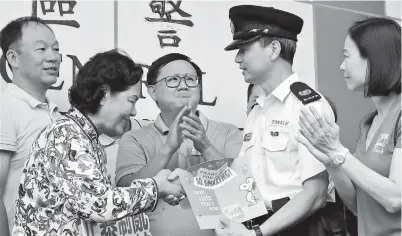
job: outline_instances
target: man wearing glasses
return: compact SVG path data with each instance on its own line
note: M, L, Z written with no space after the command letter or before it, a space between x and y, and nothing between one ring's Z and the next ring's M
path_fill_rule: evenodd
M121 139L118 153L116 171L116 180L117 186L128 186L133 179L143 178L153 176L162 169L168 169L173 170L177 168L185 169L193 165L210 160L226 157L237 158L242 142L242 134L235 125L214 121L209 119L197 109L200 98L200 90L199 81L202 76L202 70L188 57L178 53L172 53L161 57L152 63L147 75L148 93L155 101L161 112L157 117L154 123L145 126L140 129L127 132ZM151 235L178 236L192 235L196 236L207 235L216 235L210 230L200 230L187 199L182 200L172 197L170 201L180 205L172 207L161 201L154 212L149 214ZM185 223L179 219L186 219Z

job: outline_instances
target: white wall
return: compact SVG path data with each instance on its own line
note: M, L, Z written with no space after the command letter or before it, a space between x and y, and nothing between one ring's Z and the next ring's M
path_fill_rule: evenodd
M386 0L385 3L385 7L386 15L401 19L401 7L402 5L400 0ZM400 21L399 22L400 24Z
M312 5L298 2L286 1L259 1L255 2L227 1L194 1L184 0L179 8L193 16L189 19L194 23L193 27L167 23L147 22L144 17L158 17L150 10L149 1L118 1L118 24L118 47L128 52L134 61L150 64L158 57L170 52L179 52L190 56L201 68L206 74L203 79L204 101L210 102L217 96L216 106L199 106L200 110L204 111L212 119L229 122L242 127L245 121L246 93L247 85L244 81L238 66L234 61L236 51L226 52L222 49L232 40L229 24L228 13L230 6L242 4L252 4L276 7L296 14L304 19L304 27L302 32L299 36L298 48L295 59L295 69L303 80L314 87L315 83L313 21ZM78 1L74 9L74 15L59 16L57 4L55 8L56 12L43 15L38 0L38 16L47 19L66 19L75 20L80 24L80 28L75 28L57 25L51 25L60 43L60 48L63 58L59 79L56 86L64 80L64 88L60 91L51 90L48 94L60 107L64 112L69 106L67 92L72 83L72 60L65 55L76 55L83 65L93 55L97 52L113 48L115 44L114 11L114 1ZM2 27L9 21L17 17L31 14L32 1L24 1L6 2L0 1L0 26ZM161 48L157 36L157 30L172 29L177 31L181 41L178 48L172 47ZM137 107L139 118L155 119L158 111L155 104L147 94L144 86L144 94L147 98L140 101ZM172 19L180 18L177 13L172 13ZM0 86L3 90L5 82L1 79Z

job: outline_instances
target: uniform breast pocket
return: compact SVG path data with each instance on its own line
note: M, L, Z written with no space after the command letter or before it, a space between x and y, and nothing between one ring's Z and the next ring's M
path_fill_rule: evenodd
M291 155L290 140L290 134L288 130L278 130L272 129L267 132L264 136L262 141L262 145L264 149L266 155L267 161L267 167L268 171L273 171L277 174L285 179L290 179L296 169L297 159Z

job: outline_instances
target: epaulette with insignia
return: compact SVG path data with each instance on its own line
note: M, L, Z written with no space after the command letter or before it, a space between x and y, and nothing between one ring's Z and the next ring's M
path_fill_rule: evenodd
M290 87L291 92L301 101L304 105L318 100L321 99L321 96L313 89L306 84L302 82L294 82Z

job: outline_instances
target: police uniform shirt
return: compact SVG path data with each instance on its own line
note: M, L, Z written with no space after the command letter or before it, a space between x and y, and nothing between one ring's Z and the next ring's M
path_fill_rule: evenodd
M325 170L325 166L320 162L301 144L295 138L299 133L299 117L303 106L313 106L322 114L329 114L329 117L334 118L332 110L329 104L323 97L319 100L305 105L291 92L290 85L300 80L295 72L280 84L272 93L264 98L264 96L260 96L257 100L258 105L254 107L247 119L244 133L243 144L240 155L244 155L249 161L252 172L267 208L272 209L271 201L285 197L293 197L301 191L303 182Z

